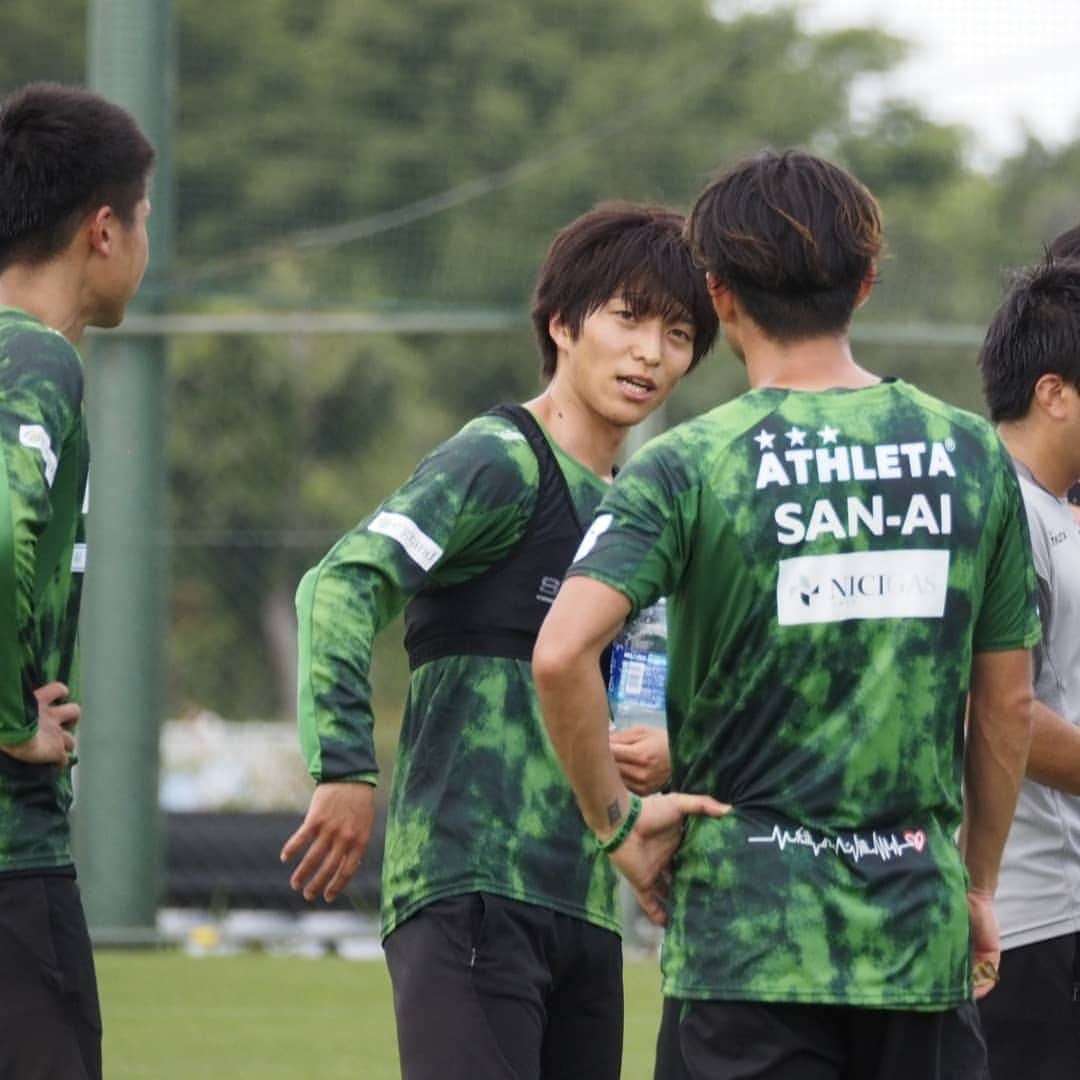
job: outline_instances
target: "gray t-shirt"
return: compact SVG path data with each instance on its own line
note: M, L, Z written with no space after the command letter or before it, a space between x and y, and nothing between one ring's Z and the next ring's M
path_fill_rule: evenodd
M1012 948L1080 931L1080 799L1029 780L1023 784L1002 864L996 903L1003 948ZM1034 650L1035 692L1039 700L1074 725L1080 723L1080 528L1064 499L1058 499L1037 483L1024 464L1016 463L1029 524L1038 583L1043 640Z

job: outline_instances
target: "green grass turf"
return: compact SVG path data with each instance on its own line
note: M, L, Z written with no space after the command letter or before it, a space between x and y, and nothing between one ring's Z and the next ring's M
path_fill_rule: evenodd
M148 1078L155 1080L336 1080L395 1080L399 1076L389 982L384 962L276 956L253 952L229 956L192 957L176 951L99 950L96 957L105 1028L104 1071L109 1080ZM655 1038L660 1014L659 976L655 961L627 960L625 974L627 1003L623 1080L647 1080L651 1077Z

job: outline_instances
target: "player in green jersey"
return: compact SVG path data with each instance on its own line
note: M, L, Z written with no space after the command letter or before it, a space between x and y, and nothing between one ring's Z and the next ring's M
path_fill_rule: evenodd
M155 152L128 112L81 88L32 83L0 103L0 1075L24 1080L80 1080L101 1077L101 1022L91 950L71 857L67 816L78 719L76 632L86 551L84 525L89 455L83 409L83 372L77 347L87 326L115 327L139 284L147 262L147 183Z
M654 410L711 345L718 328L709 298L682 235L683 217L665 208L616 203L602 205L571 223L555 238L538 278L532 314L547 389L523 406L505 406L476 418L423 460L412 477L338 543L298 587L301 742L317 784L306 820L284 848L283 859L303 854L291 880L309 898L333 899L351 877L367 845L374 812L370 662L373 637L403 608L412 675L393 777L383 866L382 931L393 984L402 1072L409 1080L498 1077L618 1078L622 1035L621 957L614 873L592 844L543 729L528 667L535 635L609 480L625 433ZM620 757L645 790L666 779L666 762L650 780L637 774L630 746L622 744ZM642 730L637 749L647 755L649 735Z
M546 723L588 823L656 921L667 923L663 954L665 1008L658 1048L657 1077L853 1078L982 1076L986 1061L972 998L972 969L992 980L999 948L991 898L1029 743L1031 699L1030 647L1038 638L1033 573L1016 477L998 437L984 420L859 367L848 344L848 322L873 287L881 237L878 207L867 190L843 170L811 154L767 152L729 169L699 196L688 228L728 342L748 372L750 392L658 437L636 456L608 493L537 641L533 667ZM640 802L624 789L607 748L603 688L594 670L598 656L625 619L663 595L669 596L668 712L674 792Z

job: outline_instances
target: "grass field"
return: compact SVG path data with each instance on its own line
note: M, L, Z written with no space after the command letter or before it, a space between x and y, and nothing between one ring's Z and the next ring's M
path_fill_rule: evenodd
M105 1075L111 1080L150 1078L154 1080L346 1080L397 1080L398 1072L389 980L382 960L349 961L334 957L315 959L269 955L255 952L229 956L192 957L180 952L101 950L96 955L105 1027ZM626 1036L622 1080L649 1080L661 1002L657 964L652 961L626 962Z

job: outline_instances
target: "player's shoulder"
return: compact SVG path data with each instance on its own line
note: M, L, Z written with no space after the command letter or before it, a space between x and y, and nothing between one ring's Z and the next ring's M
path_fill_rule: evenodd
M700 473L706 476L712 475L716 461L730 451L747 432L752 432L771 411L771 403L756 399L750 394L744 394L695 417L680 422L647 444L643 456L646 451L657 460L690 473Z
M996 429L988 419L962 407L946 402L905 382L901 387L903 393L931 420L926 426L929 437L944 446L957 468L969 483L979 486L985 494L991 494L995 502L1003 499L1006 504L1019 498L1020 489L1013 462Z
M946 424L957 433L987 445L996 447L999 443L998 435L992 424L985 418L965 408L947 402L903 380L896 380L893 384L897 393L902 396L913 406L941 423Z
M456 454L465 454L479 459L500 461L505 459L522 460L535 459L535 454L524 431L506 414L489 411L474 417L442 444L439 449Z
M538 459L526 435L511 419L504 415L488 412L472 419L430 452L420 465L424 472L439 471L450 477L482 481L504 489L522 485L535 486L539 473Z
M1053 532L1060 532L1062 522L1067 520L1064 515L1069 513L1056 498L1034 480L1025 468L1017 467L1017 478L1033 546L1049 551L1049 535Z
M60 395L73 405L81 400L83 385L83 368L78 352L63 335L25 314L10 309L0 313L0 367L3 371L5 388L17 388L24 393Z

